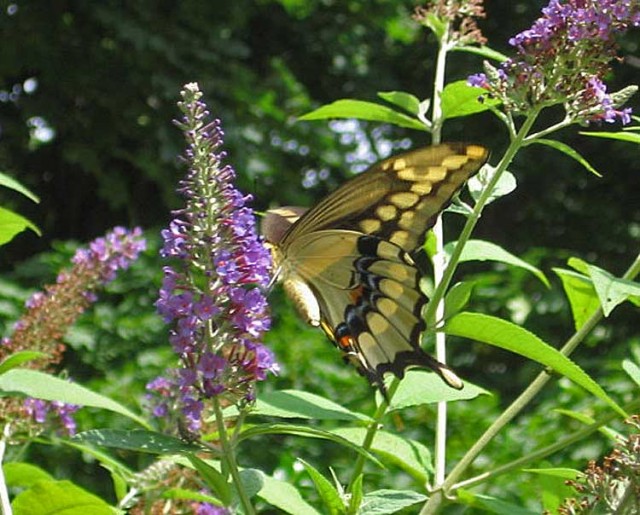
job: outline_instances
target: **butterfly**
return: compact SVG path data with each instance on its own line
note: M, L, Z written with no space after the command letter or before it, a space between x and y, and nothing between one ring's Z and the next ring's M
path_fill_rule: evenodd
M426 233L468 179L478 171L488 159L489 151L482 146L462 143L445 143L411 151L383 160L350 180L322 200L314 208L285 207L269 210L263 219L262 232L272 253L275 275L305 321L313 326L320 327L341 352L345 361L351 364L386 396L383 374L390 372L402 379L408 366L430 367L450 386L460 389L464 384L451 369L424 351L419 344L426 325L421 312L428 300L419 285L423 272L416 263L416 256L422 248Z

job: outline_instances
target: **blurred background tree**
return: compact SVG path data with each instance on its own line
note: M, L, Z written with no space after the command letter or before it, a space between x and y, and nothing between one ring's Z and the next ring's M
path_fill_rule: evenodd
M3 2L0 13L0 169L16 177L43 199L38 206L4 193L1 201L37 222L45 235L23 234L3 250L0 263L8 280L33 287L52 277L72 249L55 241L90 240L115 225L140 225L155 235L170 220L169 210L180 205L174 189L182 173L177 157L183 150L180 132L173 127L179 90L185 82L198 81L216 117L222 118L230 164L237 170L243 190L254 194L256 209L285 204L310 205L363 166L390 151L429 143L426 134L371 124L296 122L296 117L324 103L347 97L375 101L377 91L403 90L422 98L429 98L435 48L433 38L410 18L416 1L288 0L85 2L74 0ZM519 155L514 168L520 188L488 209L475 237L492 240L546 270L563 265L568 255L578 255L619 275L638 251L640 236L640 157L633 145L581 137L571 128L563 136L605 175L599 179L554 150L536 146ZM115 283L112 304L98 309L69 338L72 348L86 352L76 363L76 376L94 377L122 396L121 384L152 374L165 363L149 350L167 345L162 324L149 315L158 285L159 262L150 253L144 268L127 284ZM468 277L478 280L474 309L510 317L552 342L563 341L571 332L571 317L557 280L549 291L523 272L484 265L465 266ZM344 367L321 335L304 327L274 293L275 331L269 336L285 369L281 385L331 392L347 401L371 397L366 383ZM532 377L537 367L517 357L468 342L453 348L452 362L462 376L499 391L507 399ZM636 310L621 309L591 339L592 349L577 360L591 372L603 369L603 355L618 361L639 341ZM479 24L492 47L509 54L508 38L529 26L547 2L494 0L486 4L487 18ZM450 121L445 127L445 139L475 141L499 150L507 135L490 114ZM610 82L611 92L640 79L639 37L636 28L621 43L626 60L616 63ZM448 78L456 81L482 69L479 57L460 53L450 63ZM16 302L26 295L2 285L3 297ZM15 319L16 309L5 304L0 311L7 322ZM462 225L460 219L448 215L449 235ZM640 101L637 95L630 104L638 112ZM53 247L57 252L32 256ZM131 350L141 353L133 361Z

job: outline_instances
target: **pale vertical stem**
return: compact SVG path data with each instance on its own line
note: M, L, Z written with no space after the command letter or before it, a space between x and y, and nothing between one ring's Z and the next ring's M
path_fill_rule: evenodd
M3 515L12 515L12 510L10 502L5 478L2 465L6 448L6 442L9 436L9 425L7 424L4 429L2 437L0 440L0 513Z
M446 34L440 43L436 63L434 82L432 119L433 130L432 135L432 144L441 144L442 111L441 95L444 88L447 50L448 41ZM434 487L440 486L444 481L446 469L446 443L447 421L447 403L442 401L437 403L437 411L435 441L435 466ZM433 228L433 232L436 242L436 253L433 259L434 285L439 284L443 277L445 266L443 249L444 245L444 235L442 218L440 214ZM436 357L441 363L446 363L446 335L442 332L436 332ZM444 315L444 301L441 297L437 304L435 321L443 320ZM448 29L443 33L448 34Z

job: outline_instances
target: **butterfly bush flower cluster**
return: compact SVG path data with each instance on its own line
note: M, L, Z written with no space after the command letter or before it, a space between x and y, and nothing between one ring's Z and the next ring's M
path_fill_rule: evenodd
M116 227L106 235L91 242L88 247L79 249L72 259L73 267L59 273L55 284L46 286L44 291L33 294L26 302L26 312L16 324L12 335L3 339L0 345L0 361L15 353L23 351L35 351L43 353L45 357L26 362L20 366L49 372L53 372L60 361L65 348L62 339L67 330L96 299L96 291L114 279L118 271L127 268L147 246L139 227L130 231L122 227ZM11 425L13 435L25 430L31 433L37 431L37 427L26 427L30 422L43 423L55 414L69 433L75 432L75 424L72 415L79 407L57 402L49 402L37 399L28 399L24 402L16 398L6 397L0 400L0 423ZM18 427L23 422L25 427Z
M272 353L261 342L262 335L271 327L267 304L263 291L270 281L270 255L258 235L253 211L246 204L251 198L242 194L233 185L235 174L231 166L221 164L225 154L218 151L224 140L219 120L211 121L197 84L187 84L184 89L179 106L185 116L177 124L184 132L187 142L186 161L189 167L186 176L181 182L179 191L186 200L186 207L174 213L175 217L162 233L164 244L161 255L172 260L172 265L164 267L164 278L157 305L158 312L171 327L169 340L180 361L180 367L153 381L147 386L156 416L169 418L175 415L192 432L199 430L207 399L213 398L234 404L253 400L255 381L265 380L267 373L278 371Z
M469 76L469 84L486 89L490 96L501 100L508 112L526 114L532 106L564 105L568 120L581 123L602 121L611 122L618 120L625 124L630 122L631 108L620 108L638 88L632 86L615 93L609 93L603 79L609 70L609 62L616 57L617 47L613 36L640 25L640 0L551 0L533 26L510 39L509 44L516 49L516 57L506 60L498 70L485 62L485 73Z

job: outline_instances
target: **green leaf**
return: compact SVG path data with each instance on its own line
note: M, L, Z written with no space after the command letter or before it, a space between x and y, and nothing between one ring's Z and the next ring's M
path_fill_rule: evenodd
M279 509L280 511L294 515L320 515L317 511L303 499L299 492L294 486L287 482L265 475L263 486L257 496L266 502Z
M402 127L418 130L426 131L427 129L423 123L416 119L383 105L369 102L351 99L342 99L321 107L298 118L300 120L306 121L339 118L354 118L364 120L393 124Z
M232 489L227 477L220 472L213 466L207 462L199 458L193 454L190 453L186 455L189 460L200 476L206 483L210 490L222 501L223 505L227 506L231 503L233 496Z
M433 472L432 456L429 449L421 443L380 429L375 436L370 451L383 458L385 462L392 463L401 468L421 483L425 483ZM332 432L350 441L356 445L362 445L368 431L364 427L337 428Z
M478 99L487 92L485 89L468 85L466 79L446 84L442 94L442 110L444 119L449 119L457 117L466 116L486 111L491 107L500 103L498 100L484 97L482 102Z
M21 393L30 397L51 401L56 400L70 404L74 404L89 407L94 407L108 410L125 416L147 428L151 426L142 418L120 404L108 398L98 394L84 387L38 371L22 369L13 369L0 376L0 391Z
M627 300L640 299L640 284L635 282L615 277L605 270L593 265L588 265L588 270L602 307L604 316L607 317L613 310L618 305Z
M459 390L452 388L445 384L437 374L423 370L408 370L398 387L389 407L389 411L397 410L420 405L431 404L443 401L450 402L461 400L470 400L482 394L489 394L486 390L470 383L466 383L463 389Z
M19 351L9 356L4 360L0 364L0 375L12 369L17 367L26 362L41 358L47 357L47 354L41 352L35 351Z
M253 415L258 415L285 418L297 418L321 420L366 421L372 420L365 415L351 411L336 403L321 396L306 392L295 390L283 390L263 393L258 399L255 406L248 414Z
M378 92L377 95L384 100L399 107L400 107L415 116L418 115L420 108L420 100L412 94L401 91L391 91L387 92Z
M457 492L458 501L470 507L483 510L478 513L504 515L530 515L539 514L539 512L531 511L527 509L486 495L478 494L462 489L458 489Z
M46 471L32 464L19 462L10 462L2 465L4 472L7 486L13 488L29 488L39 481L54 481L54 478Z
M640 367L632 361L628 360L624 360L622 363L622 368L639 387L640 385Z
M364 474L360 473L357 477L353 482L349 492L348 492L350 496L349 500L348 513L359 513L359 508L362 503L363 497L363 482Z
M522 469L523 472L527 472L536 474L562 478L566 480L575 480L582 474L579 470L568 468L547 468L533 469L529 468L527 469Z
M558 268L552 269L560 278L571 307L574 324L576 331L580 329L586 322L599 308L600 304L591 280L587 277L572 271Z
M592 137L606 138L611 139L639 144L640 144L640 133L634 133L626 131L620 132L580 132L581 135Z
M580 154L574 149L568 145L557 140L539 139L534 139L531 143L539 143L553 148L564 153L581 164L586 169L598 177L602 177L602 175Z
M7 187L5 188L11 189L20 193L31 200L35 203L40 203L40 198L23 185L12 177L4 173L0 172L0 186Z
M547 344L534 334L515 324L499 318L477 313L464 312L455 316L447 321L444 328L445 333L481 341L519 354L544 365L565 376L606 403L620 414L626 417L624 410L608 396L600 386L594 381L576 364L557 350Z
M559 409L554 409L554 411L578 421L586 425L591 425L597 422L595 418L586 414L572 410L557 408ZM614 444L618 441L617 439L621 436L620 433L606 426L601 426L597 430L608 438L611 439Z
M148 430L95 429L82 432L74 436L71 440L105 447L123 449L153 454L163 454L182 453L202 451L202 447L192 444L187 443L175 437Z
M507 251L498 245L482 240L470 240L465 244L460 257L460 262L477 261L493 261L500 262L527 270L537 277L545 286L550 287L550 283L542 271ZM450 242L445 245L444 250L447 256L451 256L457 242Z
M345 506L341 498L339 493L332 483L327 479L316 469L310 464L299 458L298 461L300 461L309 475L315 486L318 493L324 504L325 512L334 515L346 513Z
M27 219L7 209L0 207L0 245L4 245L13 239L18 234L29 228L39 236L41 236L40 229Z
M260 469L246 468L239 471L241 481L246 494L250 497L254 496L263 488L265 474Z
M22 492L16 496L12 503L13 515L88 515L113 515L118 511L98 497L83 489L69 481L39 481L29 489Z
M242 431L238 439L240 441L246 440L258 436L272 434L283 434L322 439L328 440L346 447L362 455L373 462L378 466L382 467L379 461L373 456L359 445L355 445L347 440L331 432L307 426L288 424L260 424L248 428Z
M428 498L424 495L410 490L402 490L381 489L365 495L360 508L359 515L383 515L395 513L416 504L425 502Z
M485 164L479 172L479 173L470 178L467 184L469 192L473 199L477 202L483 193L496 171L495 167ZM517 182L515 176L507 170L502 173L485 204L487 205L502 197L506 196L512 192L517 188Z
M468 281L456 283L448 292L445 297L445 319L449 318L463 309L469 302L475 283Z
M487 46L455 46L451 50L465 52L474 54L494 60L498 62L504 62L509 58L504 54Z

